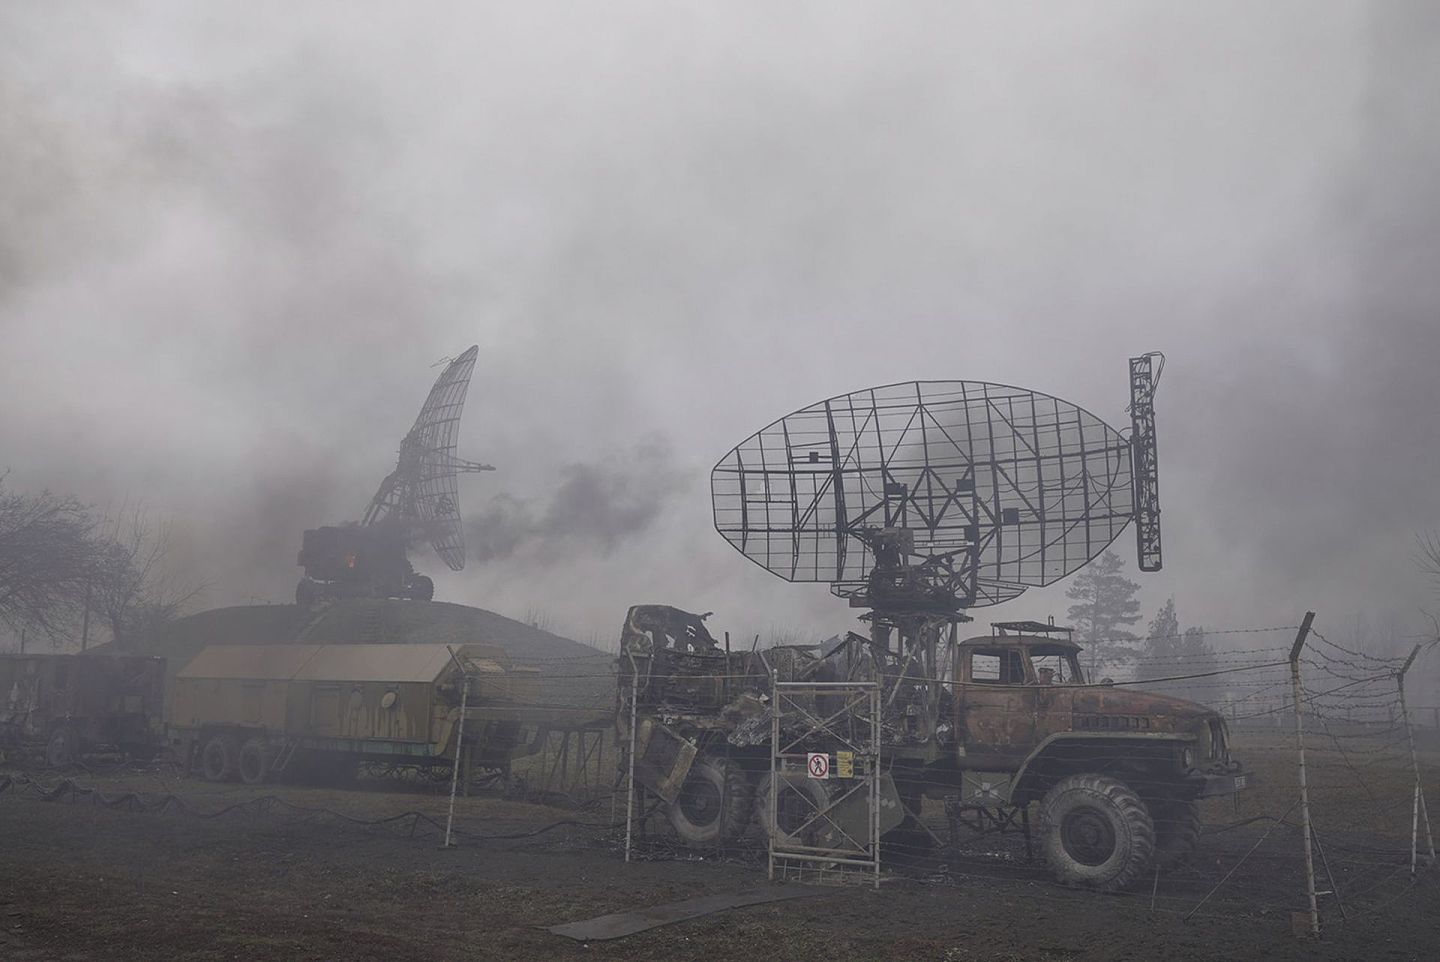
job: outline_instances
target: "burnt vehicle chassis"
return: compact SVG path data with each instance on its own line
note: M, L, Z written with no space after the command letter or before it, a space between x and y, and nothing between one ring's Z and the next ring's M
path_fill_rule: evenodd
M851 682L873 680L881 684L882 799L898 796L905 818L888 820L882 830L917 829L922 797L944 799L951 824L984 831L1030 831L1034 806L1036 842L1058 880L1105 890L1125 888L1154 869L1177 866L1191 854L1200 836L1198 799L1243 790L1248 777L1229 755L1227 730L1222 717L1197 703L1085 680L1068 631L1033 622L999 624L994 634L960 640L955 623L933 618L906 628L900 652L888 645L900 632L851 633L824 645L732 652L717 643L700 616L663 606L636 606L628 613L620 647L617 724L623 745L630 739L631 692L635 692L635 782L659 798L677 835L689 845L707 846L739 838L756 821L770 836L791 836L795 814L778 804L772 825L768 799L771 777L771 694L773 681ZM826 782L797 778L784 793L823 801ZM805 750L833 754L839 741L811 733ZM822 718L840 708L817 694L813 714Z
M0 752L10 758L39 760L51 768L65 768L91 753L116 752L136 757L148 757L160 748L165 664L162 658L131 655L79 655L26 653L0 655Z
M305 531L297 561L304 569L304 575L296 587L296 603L305 606L328 600L348 598L397 598L429 601L434 597L434 583L428 576L417 574L407 557L408 536L402 525L395 523L381 523L367 526L357 525L326 526Z

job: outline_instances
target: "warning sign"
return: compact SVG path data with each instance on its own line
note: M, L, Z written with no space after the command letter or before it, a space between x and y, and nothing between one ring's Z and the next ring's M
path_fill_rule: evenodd
M838 751L836 754L836 776L839 778L854 778L854 753L849 751Z
M830 775L830 759L827 753L807 753L807 769L809 777L813 779L828 779Z

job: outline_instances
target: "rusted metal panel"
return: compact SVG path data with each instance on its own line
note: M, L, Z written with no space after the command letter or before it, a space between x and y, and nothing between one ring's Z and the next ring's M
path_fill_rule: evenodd
M636 780L668 803L675 801L697 755L696 745L664 725L649 719L643 719L637 728L634 773Z

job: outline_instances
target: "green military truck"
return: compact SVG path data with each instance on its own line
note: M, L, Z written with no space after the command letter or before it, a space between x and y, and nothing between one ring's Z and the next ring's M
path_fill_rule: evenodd
M365 761L424 766L452 766L455 759L462 715L465 721L461 762L469 769L495 769L507 775L511 760L524 750L526 723L513 708L518 701L533 700L533 673L513 666L503 649L473 644L451 646L431 644L294 645L213 645L205 648L176 674L170 709L169 739L188 769L196 767L209 780L258 784L291 769L342 773Z
M722 649L697 615L660 605L631 608L622 637L617 722L623 739L629 739L629 692L634 692L636 781L661 798L671 825L685 842L701 846L739 837L756 820L772 835L788 836L829 790L824 782L799 776L778 799L772 824L768 800L771 774L771 682L875 679L881 686L881 831L918 819L923 796L995 811L999 821L1037 805L1039 845L1057 880L1108 891L1124 888L1154 870L1182 862L1196 846L1200 832L1199 799L1242 791L1249 777L1230 753L1226 723L1219 714L1197 703L1087 679L1067 630L1033 622L997 624L993 634L966 639L934 637L930 663L941 666L933 678L871 640L854 634L828 645L736 652ZM846 747L811 734L806 751L834 754ZM805 804L788 813L785 799L804 795ZM884 812L895 797L904 806L900 817ZM828 706L816 703L814 717L824 717Z

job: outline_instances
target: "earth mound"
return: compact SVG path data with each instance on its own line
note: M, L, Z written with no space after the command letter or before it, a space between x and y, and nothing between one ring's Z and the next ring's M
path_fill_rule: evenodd
M486 644L504 648L516 665L537 668L541 703L605 712L613 705L613 655L488 610L453 603L368 599L349 599L315 607L288 605L235 606L204 611L173 621L133 647L133 652L167 658L167 674L171 677L205 647L212 644Z

